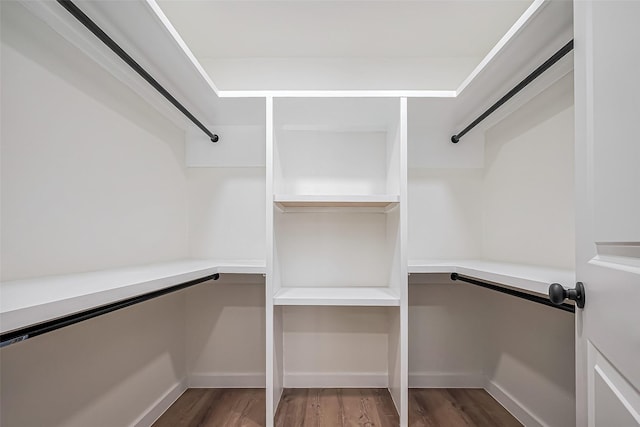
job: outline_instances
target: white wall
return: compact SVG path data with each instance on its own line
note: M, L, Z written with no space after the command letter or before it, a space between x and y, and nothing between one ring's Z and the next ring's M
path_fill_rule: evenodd
M570 269L575 267L574 198L574 151L573 74L570 73L486 133L486 160L483 185L483 254L485 258L518 263L542 265ZM486 373L494 393L501 393L500 389L520 402L530 412L520 417L532 417L549 426L575 425L574 316L569 314L497 294L488 307L490 316Z
M487 294L480 289L460 282L453 282L444 275L414 275L410 276L409 297L409 386L418 388L441 387L482 387L484 383L484 363L487 343L485 339L487 318L486 308Z
M2 280L83 271L168 260L187 256L187 206L183 148L184 134L143 101L14 2L2 2ZM176 294L74 325L1 350L2 425L13 426L105 426L130 425L160 398L179 389L186 375L184 341L184 294Z
M573 269L575 264L574 172L573 75L570 73L524 106L486 132L485 163L482 194L483 208L483 258L510 262Z
M1 425L26 427L47 426L84 427L108 427L133 425L149 409L166 395L177 399L185 379L184 313L184 294L180 293L150 301L33 338L27 341L3 348L0 352L1 374L0 378L1 400ZM151 420L147 419L141 426L148 425Z
M387 238L387 215L382 213L340 212L287 212L275 214L277 261L281 275L281 287L328 286L390 286L389 280L392 260L389 255L393 241L389 242Z
M411 275L409 306L409 371L410 387L468 387L485 388L523 423L529 426L543 425L563 427L575 424L574 323L572 314L496 292L449 280L446 275Z
M570 269L574 268L573 75L568 74L487 131L485 137L484 169L410 169L409 176L409 259L432 258L483 258L515 263L534 264ZM470 386L481 376L478 386L484 386L526 425L566 426L575 424L574 349L574 315L487 290L452 283L445 278L412 275L410 290L410 386ZM441 138L421 139L421 143L434 144L444 143ZM413 153L437 152L423 147ZM421 138L419 125L412 135ZM438 164L436 157L430 163Z
M67 273L170 260L187 255L186 181L184 175L183 132L173 126L130 91L14 3L3 1L2 42L2 279L7 280L34 276Z
M264 260L266 248L265 187L265 168L260 168L187 168L189 207L189 234L190 256L197 258ZM233 140L225 140L224 144L233 144Z
M218 281L206 283L189 290L187 296L186 335L187 368L190 387L265 387L265 302L264 277L255 275L222 275Z
M566 312L502 294L486 290L485 293L491 293L484 308L487 319L486 328L486 352L484 364L485 373L488 383L486 388L526 425L545 425L553 427L575 426L575 370L574 315Z
M386 307L320 307L308 306L298 307L283 307L284 365L285 387L386 387L388 383L388 351L389 313Z
M479 258L481 253L482 217L480 209L482 205L482 170L476 169L410 169L408 179L408 255L410 260L428 259Z
M187 365L190 387L265 387L265 355L265 284L262 275L223 275L219 281L207 283L189 290L186 302L186 339ZM233 260L264 260L266 256L266 232L265 193L266 177L264 167L201 167L187 169L189 202L189 233L190 253L191 257ZM220 144L236 144L235 135L228 135Z
M453 152L434 148L446 144L455 148L444 136L448 132L436 130L451 125L445 120L442 125L427 116L423 121L420 114L439 109L428 103L411 103L416 111L410 112L409 155L414 165L427 164L431 167L410 168L408 177L409 201L409 259L478 258L571 269L574 265L573 143L573 74L570 73L488 130L485 135L484 169L469 168L468 158L477 158L476 152L459 151L460 168L441 168L450 165ZM457 145L482 144L479 140L466 140ZM443 105L448 106L448 100L443 100ZM424 120L431 125L425 128Z

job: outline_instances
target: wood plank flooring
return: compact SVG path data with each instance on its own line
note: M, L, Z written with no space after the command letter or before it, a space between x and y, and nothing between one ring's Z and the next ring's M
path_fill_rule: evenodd
M399 423L399 418L390 395L387 389L285 389L276 413L275 422L275 427L349 427L353 426L378 427L397 427Z
M260 427L265 426L265 389L196 389L188 389L151 427Z
M472 427L522 427L521 423L516 419L490 395L484 389L409 389L409 427Z
M285 389L275 416L275 427L398 427L399 419L388 389ZM152 427L256 427L265 425L265 389L189 389L155 422ZM519 422L483 389L409 389L409 427L522 427Z

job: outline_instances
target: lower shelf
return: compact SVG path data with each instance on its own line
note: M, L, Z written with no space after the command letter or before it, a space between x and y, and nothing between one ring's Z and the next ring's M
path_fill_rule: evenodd
M279 290L274 297L274 305L302 305L325 306L400 306L400 295L392 289L385 287L286 287Z

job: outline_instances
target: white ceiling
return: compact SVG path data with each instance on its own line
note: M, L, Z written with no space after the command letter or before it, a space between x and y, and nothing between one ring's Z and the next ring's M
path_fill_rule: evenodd
M264 70L256 62L256 58L271 62L285 58L293 62L312 58L351 61L400 59L410 65L419 59L426 64L434 63L433 59L465 59L465 68L452 70L458 83L465 77L517 20L530 4L532 0L450 0L416 1L394 0L380 1L358 0L343 1L317 0L278 1L266 0L158 0L159 5L198 59L202 62L214 81L222 88L229 85L240 88L244 80L227 76L250 75L249 66ZM268 86L273 83L268 76L252 77L250 86ZM217 70L228 82L218 81L213 70ZM278 73L277 68L269 65L270 73ZM408 81L403 90L413 84ZM429 83L415 81L422 86ZM350 84L345 81L339 84L343 86ZM252 58L249 62L237 61ZM424 73L434 72L425 68Z

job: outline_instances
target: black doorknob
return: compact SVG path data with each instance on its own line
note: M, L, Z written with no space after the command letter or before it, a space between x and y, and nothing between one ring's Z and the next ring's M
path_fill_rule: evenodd
M556 305L561 305L567 298L571 300L575 301L578 308L584 308L585 302L585 293L584 286L582 282L576 282L576 289L566 289L558 283L554 283L550 285L548 292L550 301Z

